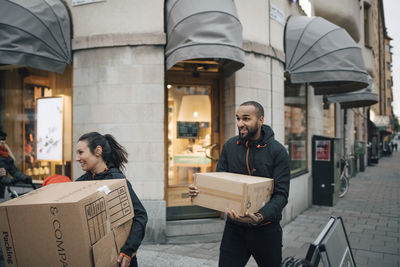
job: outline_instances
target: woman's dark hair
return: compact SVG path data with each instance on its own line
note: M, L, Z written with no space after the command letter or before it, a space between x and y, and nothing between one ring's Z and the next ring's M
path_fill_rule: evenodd
M91 152L94 154L97 146L102 146L102 157L105 162L108 166L111 162L117 169L125 169L124 164L128 162L127 158L128 154L125 148L117 142L113 136L109 134L105 134L104 136L97 132L92 132L84 134L80 137L78 141L86 141Z

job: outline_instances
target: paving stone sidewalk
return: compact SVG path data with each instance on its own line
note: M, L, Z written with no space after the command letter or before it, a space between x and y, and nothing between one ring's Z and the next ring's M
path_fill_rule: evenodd
M351 246L358 267L400 267L400 152L394 152L393 156L380 159L379 164L367 168L365 172L360 172L350 180L350 189L344 198L340 199L335 207L313 206L298 216L292 221L283 227L284 235L283 258L290 256L305 258L309 244L315 239L328 221L331 215L342 216ZM143 245L138 255L139 266L143 267L162 266L174 267L183 266L218 266L219 247L220 243L205 243L181 245ZM251 258L247 266L252 267L258 265Z

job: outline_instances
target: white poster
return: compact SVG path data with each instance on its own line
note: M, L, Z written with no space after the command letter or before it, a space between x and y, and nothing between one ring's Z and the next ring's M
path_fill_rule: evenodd
M60 161L62 160L63 144L62 140L63 134L63 97L52 97L50 98L41 98L37 99L37 134L36 155L38 160L51 160Z

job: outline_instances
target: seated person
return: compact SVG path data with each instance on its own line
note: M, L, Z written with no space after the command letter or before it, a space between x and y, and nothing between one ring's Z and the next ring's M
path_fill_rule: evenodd
M28 176L23 173L16 167L14 163L14 159L11 157L6 145L6 140L7 134L0 130L0 198L2 198L4 193L4 186L9 184L13 181L6 176L9 174L17 181L21 181L28 184L32 182L32 177Z

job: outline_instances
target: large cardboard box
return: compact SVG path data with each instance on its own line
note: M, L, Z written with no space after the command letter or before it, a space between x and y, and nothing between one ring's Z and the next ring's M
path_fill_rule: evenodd
M16 198L0 204L0 231L1 245L6 264L6 266L93 266L95 262L100 266L111 266L117 256L119 249L123 244L128 236L134 212L125 178L109 180L91 181L56 184L52 184Z
M210 173L199 173L195 174L195 186L197 186L199 190L199 194L192 201L193 204L220 211L224 212L228 209L233 209L240 215L244 215L245 212L254 213L258 211L262 206L270 200L273 190L273 179L262 177L251 176L224 172L212 172Z

